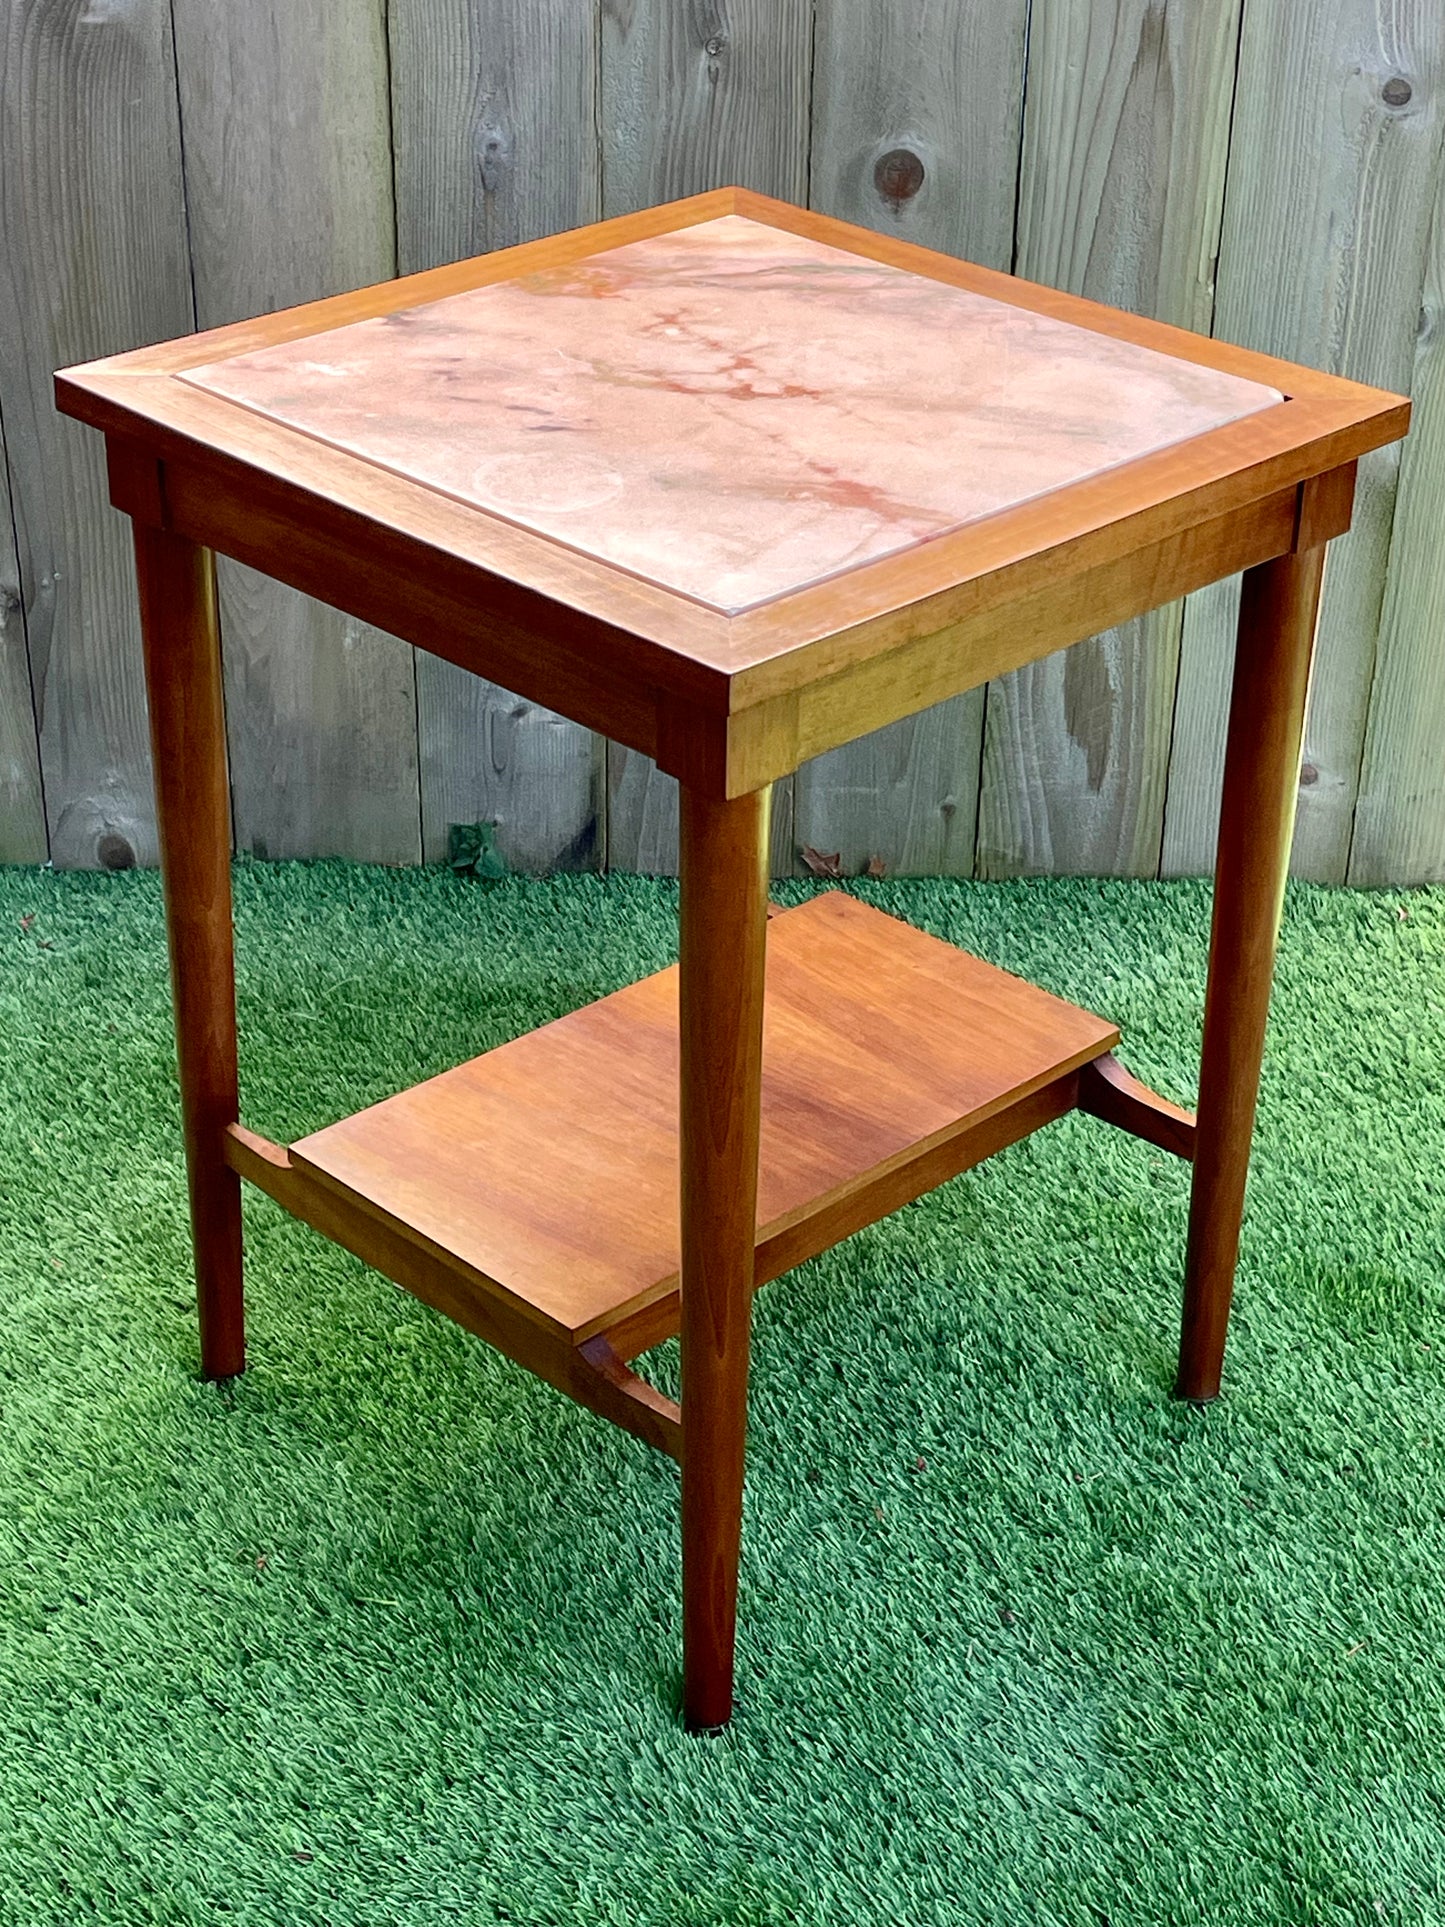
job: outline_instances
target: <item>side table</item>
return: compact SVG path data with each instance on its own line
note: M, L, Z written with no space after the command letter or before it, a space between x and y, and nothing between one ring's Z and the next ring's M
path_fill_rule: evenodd
M709 1729L730 1717L752 1289L1075 1107L1194 1162L1178 1392L1197 1400L1219 1389L1326 542L1350 525L1357 457L1405 433L1404 399L1108 309L732 188L59 374L59 406L106 433L112 502L134 520L205 1372L243 1369L240 1177L562 1390L682 1462L685 1718ZM285 1148L240 1123L233 976L227 767L212 552L226 553L653 757L681 782L680 964ZM809 758L1235 571L1245 571L1230 714L1197 1121L1122 1069L1113 1026L837 892L770 916L767 879L769 785ZM681 1406L632 1371L638 1353L681 1330Z

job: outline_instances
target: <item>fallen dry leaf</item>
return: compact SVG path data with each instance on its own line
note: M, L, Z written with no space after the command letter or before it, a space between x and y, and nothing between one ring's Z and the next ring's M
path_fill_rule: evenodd
M801 856L810 873L820 877L835 880L842 879L841 852L836 852L829 854L820 852L810 845L802 845Z

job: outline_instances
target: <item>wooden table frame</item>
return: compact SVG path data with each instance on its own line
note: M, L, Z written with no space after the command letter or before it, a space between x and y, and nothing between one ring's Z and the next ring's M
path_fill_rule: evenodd
M1114 311L731 188L276 315L62 372L59 406L106 432L112 502L134 521L205 1373L223 1378L244 1366L239 1176L572 1395L682 1461L685 1717L702 1729L730 1715L752 1288L1068 1108L1078 1107L1194 1161L1178 1393L1202 1401L1218 1392L1289 844L1325 544L1349 526L1358 456L1405 433L1404 399ZM680 1277L603 1330L558 1332L402 1222L365 1209L316 1169L240 1124L229 867L230 811L212 553L218 550L654 757L682 783L680 950ZM1279 389L1282 403L940 538L730 617L568 550L175 379L185 369L733 212ZM1224 780L1197 1119L1142 1087L1099 1045L843 1189L791 1224L757 1228L769 785L808 758L1238 570L1245 571ZM626 1362L681 1322L682 1408L644 1383Z

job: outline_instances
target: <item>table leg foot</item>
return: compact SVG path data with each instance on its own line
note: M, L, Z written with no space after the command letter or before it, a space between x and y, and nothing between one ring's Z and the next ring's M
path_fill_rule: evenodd
M680 949L682 1499L684 1719L689 1730L706 1733L723 1727L731 1716L757 1195L762 1024L768 877L768 791L722 802L684 787L682 791Z
M1226 755L1204 1026L1177 1397L1203 1404L1219 1392L1243 1210L1269 999L1293 826L1311 657L1324 559L1324 545L1258 565L1244 577Z
M244 1369L240 1184L225 1155L225 1132L239 1118L230 870L230 810L213 562L210 552L161 529L137 523L134 530L169 950L204 1376L220 1379Z

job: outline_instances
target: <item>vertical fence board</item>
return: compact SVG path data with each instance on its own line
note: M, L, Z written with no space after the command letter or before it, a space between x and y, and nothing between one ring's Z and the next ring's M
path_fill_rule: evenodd
M58 865L85 867L154 863L157 857L133 568L127 523L109 507L100 437L54 412L50 377L53 368L185 332L192 322L168 0L133 0L125 7L74 7L13 0L0 24L0 230L0 369L19 561L52 855Z
M802 204L807 194L811 0L602 0L601 26L604 213L611 216L721 185L741 185ZM669 874L677 868L677 786L645 757L613 743L608 748L608 863L617 868ZM774 786L773 867L786 874L793 868L792 782Z
M1412 884L1445 881L1445 252L1445 177L1442 173L1426 279L1413 391L1415 403L1412 431L1404 449L1348 880L1359 885Z
M0 422L0 863L43 863L48 852L25 634L24 610L15 540L3 428Z
M1413 441L1363 464L1356 529L1332 557L1302 780L1296 870L1360 883L1417 882L1445 874L1445 543L1445 363L1440 0L1031 0L924 0L904 9L828 0L344 0L339 18L313 0L216 9L194 0L78 6L14 0L0 26L0 360L14 543L0 445L0 858L80 866L156 859L128 530L107 504L99 439L53 412L52 368L233 317L733 180L980 260L1009 264L1017 174L1019 271L1202 329L1218 254L1214 328L1223 336L1419 394ZM1212 859L1237 584L1220 584L1168 610L818 760L778 793L774 859L790 871L801 843L897 871L1202 871ZM438 857L452 822L491 821L518 868L617 865L667 871L676 864L676 789L651 766L549 713L230 566L222 579L238 841L270 854ZM1230 122L1229 62L1242 3L1243 23L1221 214L1221 157Z
M387 278L395 267L386 51L380 0L347 0L338 11L321 0L260 0L218 9L207 0L173 0L196 318L206 328ZM375 861L415 861L420 853L413 661L408 646L237 563L222 561L219 584L234 818L237 847L273 857L335 855Z
M1398 390L1410 380L1440 138L1441 37L1439 0L1310 0L1246 0L1216 305L1219 336ZM1335 544L1326 581L1293 858L1296 874L1338 882L1345 876L1399 467L1397 447L1362 462L1354 530ZM1163 854L1167 875L1205 870L1213 858L1237 589L1230 584L1192 599L1186 612Z
M1031 24L1020 187L1017 268L1026 277L1208 333L1238 44L1238 1L1206 7L1160 0L1035 0ZM997 680L988 691L977 853L979 874L995 876L1024 872L1156 874L1160 858L1182 610L1177 603Z
M721 185L739 185L801 203L807 194L811 0L601 0L603 158L605 212L612 216Z
M984 8L968 0L931 0L909 9L875 6L871 0L819 0L815 49L812 202L821 211L999 267L1009 266L1013 237L1027 0L1003 0ZM969 874L973 867L984 695L977 690L825 755L798 772L795 807L797 840L839 856L847 872L878 858L888 871Z
M600 215L595 13L577 0L390 0L399 263L406 273L582 224ZM498 846L508 863L519 869L588 868L601 860L604 745L587 730L438 659L421 653L417 661L423 840L428 860L445 855L450 825L483 821L496 825Z

